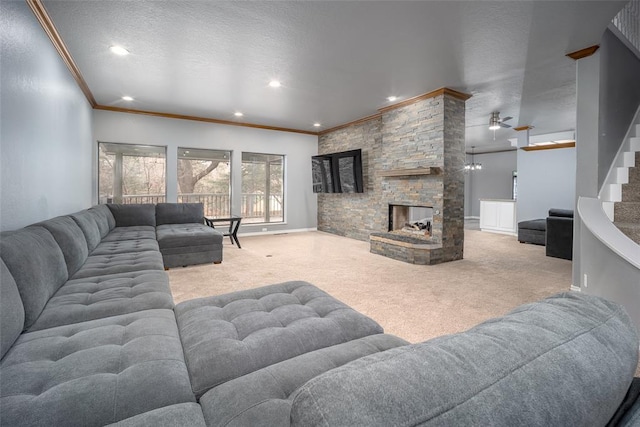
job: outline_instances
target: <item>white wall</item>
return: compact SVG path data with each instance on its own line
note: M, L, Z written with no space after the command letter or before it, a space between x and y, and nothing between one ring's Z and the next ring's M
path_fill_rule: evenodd
M241 232L261 232L266 227L268 232L317 228L317 197L312 191L311 164L311 156L317 154L318 141L316 136L251 128L222 125L201 122L94 110L94 141L167 146L167 201L177 201L177 147L219 149L232 151L232 213L240 213L241 177L241 152L276 154L285 155L285 224L242 225ZM97 203L97 188L94 184L93 197ZM94 142L94 160L98 142Z
M532 151L517 150L518 180L517 215L517 221L547 218L548 210L552 208L567 209L575 209L576 163L576 148L571 148L555 149Z
M83 209L91 206L92 184L91 162L92 150L92 111L83 94L32 12L25 2L4 2L0 3L0 30L1 46L0 81L0 230L11 230L42 220Z
M479 154L474 154L474 161L482 164L483 168L479 171L475 171L465 174L465 217L479 217L480 211L480 199L512 199L512 175L513 171L517 170L517 160L516 150L511 151ZM471 155L467 155L466 161L471 163Z

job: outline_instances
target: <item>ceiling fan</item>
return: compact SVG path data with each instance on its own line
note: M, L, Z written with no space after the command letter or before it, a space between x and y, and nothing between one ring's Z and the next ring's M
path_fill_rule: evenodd
M511 128L511 126L505 123L503 122L505 122L512 119L514 117L509 116L502 119L499 116L500 112L492 112L490 118L489 125L489 129L492 130L496 130L502 128Z

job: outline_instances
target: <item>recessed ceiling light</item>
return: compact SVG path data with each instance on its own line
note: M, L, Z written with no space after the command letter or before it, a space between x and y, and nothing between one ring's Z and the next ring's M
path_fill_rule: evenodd
M130 53L128 50L121 46L114 45L109 48L112 53L122 56L127 55Z
M133 97L129 96L122 96L122 100L127 101L133 101L134 99Z
M276 88L281 87L281 82L276 80L273 80L269 82L269 86L273 88Z
M238 117L242 117L243 115L243 113L238 111L234 113L234 116Z
M316 122L316 123L313 124L314 127L320 127L321 125L321 124Z
M395 101L396 99L397 101L397 97L395 96L390 96L386 98L388 99L387 100L391 102Z

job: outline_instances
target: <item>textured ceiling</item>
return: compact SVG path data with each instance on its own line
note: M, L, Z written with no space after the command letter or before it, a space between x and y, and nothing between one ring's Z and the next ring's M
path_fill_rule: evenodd
M508 124L534 126L534 134L567 130L575 128L575 62L564 55L598 43L605 27L626 1L390 1L312 2L142 1L44 1L44 5L99 104L103 105L198 116L314 131L326 129L376 113L378 108L391 104L385 98L395 94L399 101L444 87L474 95L467 103L467 144L487 149L508 147L514 130L488 131L488 118L493 110L514 118ZM110 45L122 45L132 53L118 58L108 50ZM276 89L267 86L271 78L282 81L283 86ZM121 100L122 95L134 96L134 103ZM241 120L233 116L235 110L245 113ZM322 128L313 128L313 122L321 122Z

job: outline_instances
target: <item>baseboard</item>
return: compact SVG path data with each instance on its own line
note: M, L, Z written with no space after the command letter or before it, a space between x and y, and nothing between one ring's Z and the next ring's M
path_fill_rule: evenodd
M581 292L581 287L577 286L576 286L572 284L570 288L572 290L570 291Z
M464 218L465 220L467 219L474 220L478 220L481 218L478 216L465 216Z
M264 231L258 232L238 233L238 237L245 237L265 235L285 234L305 232L310 232L317 231L316 227L312 228L290 229L274 230Z

